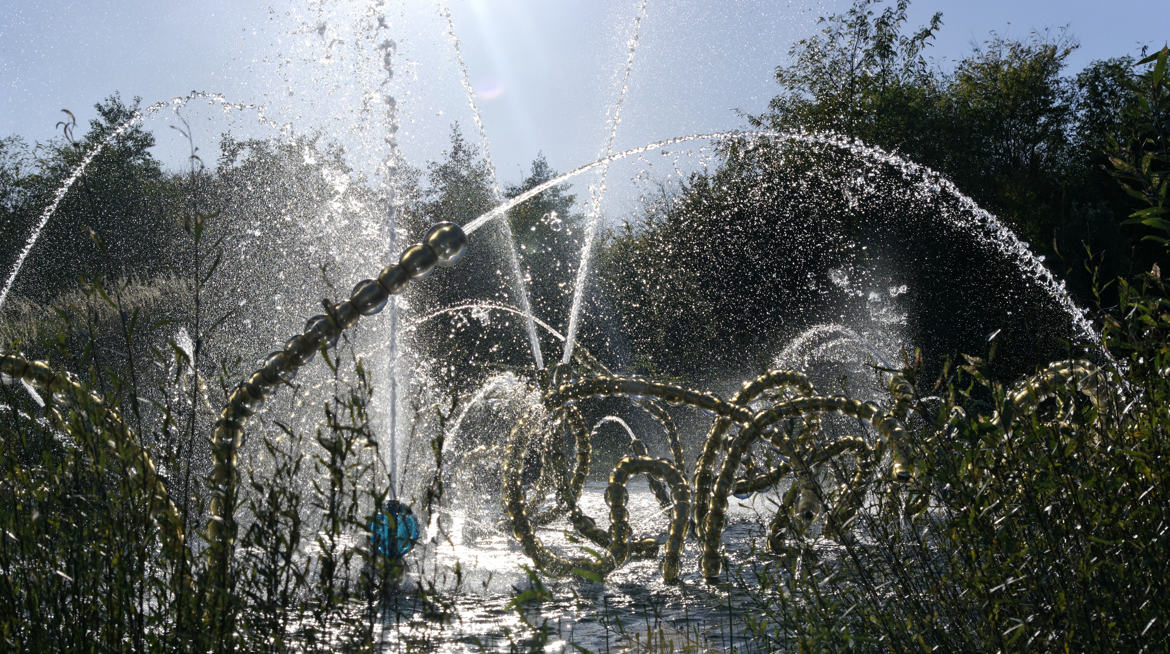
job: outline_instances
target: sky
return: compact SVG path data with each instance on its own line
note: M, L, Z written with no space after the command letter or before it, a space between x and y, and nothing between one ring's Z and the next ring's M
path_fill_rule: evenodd
M275 135L281 126L345 145L359 171L374 171L393 146L407 162L420 166L442 155L452 122L458 122L470 142L480 143L445 17L435 1L393 0L264 3L235 0L188 2L126 0L56 1L0 0L0 136L19 134L32 143L53 137L67 107L83 126L95 115L91 105L115 91L148 105L196 90L221 93L229 102L261 106L270 125L257 119L254 108L225 114L203 101L159 112L146 123L159 140L157 152L167 166L181 166L188 143L172 125L189 132L202 153L214 152L220 134ZM634 29L644 0L449 0L450 15L501 184L520 181L534 156L542 152L556 170L566 171L604 155L612 129L614 151L667 137L745 127L744 113L759 113L778 90L772 75L795 41L816 31L816 17L847 8L845 1L646 0L619 123L613 127ZM911 25L924 24L935 11L943 12L943 27L930 53L944 69L994 33L1021 38L1036 30L1064 28L1081 46L1067 62L1073 72L1094 59L1137 53L1141 45L1161 46L1167 39L1164 0L986 0L981 2L916 0L911 7ZM384 60L387 40L393 40L390 60ZM395 98L392 118L385 98ZM385 140L397 124L392 145Z

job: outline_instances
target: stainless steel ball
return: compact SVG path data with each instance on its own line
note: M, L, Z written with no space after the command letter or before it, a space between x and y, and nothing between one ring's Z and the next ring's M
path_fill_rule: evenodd
M353 302L347 300L334 306L334 317L336 322L340 324L343 329L351 326L356 323L360 315L358 309Z
M466 236L459 226L450 222L441 222L432 226L424 236L423 243L435 251L440 265L450 265L456 262L465 252L467 241Z
M410 277L409 273L401 265L391 265L383 269L379 275L377 281L390 295L398 294L406 285L409 281Z
M340 331L329 317L323 314L318 314L307 320L304 329L304 336L308 338L314 344L314 348L323 341L327 347L332 347L336 344Z
M438 261L438 254L430 247L422 243L411 246L401 256L399 264L413 278L420 278L429 274Z
M389 295L388 291L375 280L366 279L358 283L353 289L350 300L360 313L367 316L376 314L386 306Z

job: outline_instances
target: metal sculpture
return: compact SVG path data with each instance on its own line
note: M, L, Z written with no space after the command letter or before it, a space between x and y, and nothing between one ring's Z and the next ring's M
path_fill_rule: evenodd
M692 534L702 546L701 572L709 582L720 576L722 537L730 495L762 491L790 481L768 530L771 550L782 554L787 536L821 518L826 536L847 540L854 517L877 482L888 482L894 490L912 480L912 466L903 449L906 419L915 395L913 384L898 374L888 384L893 406L885 410L873 403L818 395L804 373L773 370L745 384L731 400L674 384L614 375L581 347L573 356L585 374L575 379L568 364L537 373L544 399L515 424L504 451L502 499L513 533L530 558L548 575L564 575L577 571L600 578L632 558L657 556L660 547L656 538L633 539L627 506L629 479L646 474L659 501L671 510L661 569L666 582L678 580L683 539ZM467 240L460 226L441 222L375 278L358 282L347 301L326 306L326 313L309 317L302 332L292 337L231 392L212 433L211 505L208 526L208 611L226 600L231 548L236 536L237 461L244 427L264 398L289 381L322 348L331 347L361 316L375 315L412 280L425 276L437 265L450 265L462 255ZM141 478L168 557L189 561L178 511L169 498L150 457L115 411L66 375L15 354L1 354L0 375L25 381L90 411L114 437L103 444ZM596 397L626 397L660 424L667 437L672 459L650 457L642 440L631 438L632 455L622 458L611 471L605 496L611 524L605 531L578 506L592 463L591 433L577 403ZM1069 388L1081 391L1097 406L1111 399L1104 372L1085 360L1056 363L1017 385L1009 394L1009 415L1000 417L1009 431L1014 421L1036 412L1043 401ZM678 431L665 404L691 406L715 416L695 465L688 472ZM587 539L601 548L600 556L568 558L544 547L535 529L564 516ZM821 415L838 413L871 425L875 439L848 436L821 444ZM555 494L556 506L540 511L531 511L524 486L525 466L535 442L539 444L540 471L533 488ZM775 447L783 461L760 471L748 455L753 444L763 441ZM576 454L571 465L555 438L533 439L542 426L569 436ZM77 438L87 438L53 409L50 419ZM924 510L926 493L904 505L910 513ZM827 466L844 455L853 458L852 466ZM395 541L393 550L399 557L406 552ZM950 420L966 419L960 409ZM762 402L771 402L764 410L752 408Z

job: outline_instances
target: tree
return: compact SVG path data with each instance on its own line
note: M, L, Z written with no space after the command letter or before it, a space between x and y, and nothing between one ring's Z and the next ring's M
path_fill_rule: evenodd
M1109 172L1108 154L1123 137L1126 121L1125 116L1136 100L1132 87L1134 60L1128 56L1092 62L1075 76L1075 92L1072 103L1073 114L1069 137L1071 147L1065 189L1068 207L1068 219L1058 234L1057 246L1070 266L1065 273L1081 297L1089 297L1092 278L1087 269L1095 270L1098 279L1108 280L1132 272L1134 266L1132 238L1118 220L1118 213L1128 201L1123 190Z
M712 174L694 174L676 194L664 192L636 220L609 234L597 262L603 290L612 305L612 314L626 340L613 349L636 353L636 359L622 362L643 373L701 381L706 384L776 355L783 343L804 328L845 311L852 299L836 292L827 278L831 269L848 265L856 255L849 246L852 214L842 207L839 179L809 173L823 157L816 148L731 144L724 163Z
M1128 58L1095 62L1076 76L1065 76L1064 65L1077 44L1064 33L1037 32L1017 41L994 34L947 72L934 66L924 53L943 22L937 13L927 26L909 30L906 21L907 1L855 0L846 12L820 19L821 32L797 43L790 52L792 64L778 67L776 77L783 88L755 124L779 129L837 130L935 169L1014 230L1068 282L1071 291L1081 304L1094 303L1094 270L1109 278L1151 258L1146 246L1135 244L1140 235L1118 226L1116 216L1129 214L1128 201L1104 172L1106 148L1125 141L1141 121L1134 108L1141 104Z
M38 218L88 154L101 149L61 200L37 243L32 266L23 271L17 287L21 293L43 299L74 287L78 276L113 278L134 275L150 277L167 269L179 232L176 208L169 205L168 181L150 150L155 138L136 123L139 99L127 106L116 93L95 106L98 113L85 136L78 141L73 135L75 124L71 114L61 123L62 137L37 149L36 170L23 178L28 190L27 212Z
M17 210L24 204L28 192L23 181L30 173L33 164L27 143L17 135L0 138L0 209L6 217Z
M784 90L770 102L768 114L753 120L758 125L766 125L778 129L803 129L840 131L892 150L919 150L930 145L926 133L934 119L933 108L937 83L924 54L941 25L941 14L935 13L929 24L909 33L904 32L909 1L903 0L874 14L882 0L856 0L846 13L819 18L820 33L800 41L790 49L792 64L777 67L775 78Z
M1170 62L1170 47L1164 46L1161 50L1142 59L1138 64L1149 66L1130 85L1136 100L1128 104L1124 113L1125 122L1116 146L1111 148L1110 159L1114 172L1127 192L1138 201L1138 208L1129 214L1126 224L1143 227L1142 244L1156 244L1156 248L1145 248L1138 258L1143 269L1153 263L1168 264L1166 256L1170 248L1170 206L1167 202L1167 194L1170 187Z
M501 316L470 313L441 316L428 322L416 333L416 346L428 359L446 361L447 382L454 388L465 388L474 384L484 366L494 368L500 365L531 367L531 359L522 319L515 316ZM452 274L433 274L408 288L407 295L413 314L417 317L457 305L480 303L500 303L519 307L509 256L505 222L496 218L468 237L466 252ZM420 202L404 215L407 231L419 239L430 225L443 221L464 225L496 206L496 196L490 172L478 149L467 142L457 125L452 125L449 147L441 160L428 164ZM468 315L485 317L469 319Z
M1068 316L983 237L964 231L942 217L970 214L959 198L927 189L896 168L840 149L795 144L730 146L717 174L695 178L661 209L610 238L609 285L640 351L658 358L653 364L681 370L692 364L672 346L679 340L709 348L716 362L720 342L742 352L793 333L792 326L832 309L848 300L799 292L809 283L816 287L831 265L843 271L853 265L851 249L895 253L888 265L913 291L903 299L914 306L909 322L910 337L938 357L960 350L983 354L987 335L1003 327L1018 338L1008 345L1000 338L998 370L1007 377L1027 369L1037 359L1062 354L1053 330L1036 332L1036 325L1068 321ZM994 36L948 72L935 69L924 54L943 21L937 13L925 27L907 30L907 1L856 0L846 12L821 19L821 32L795 45L790 64L776 69L782 90L754 124L784 130L836 130L937 170L1032 243L1032 249L1074 272L1082 303L1092 300L1084 243L1106 243L1101 228L1116 192L1098 193L1100 178L1072 135L1080 119L1102 134L1114 129L1102 115L1078 112L1076 83L1060 74L1074 43L1062 35L1035 34L1018 42ZM660 318L665 326L655 334L646 316ZM805 306L805 313L781 308ZM790 188L774 188L780 179Z
M490 172L485 161L481 159L478 150L466 141L457 124L453 124L450 133L450 145L443 160L427 164L427 187L423 194L422 213L428 223L447 221L462 225L493 207L495 203Z
M944 134L949 151L939 164L960 186L1016 229L1026 240L1047 251L1060 226L1068 221L1067 207L1062 202L1071 157L1072 83L1060 76L1065 61L1076 46L1062 38L1052 41L1034 33L1028 41L1010 41L995 35L982 48L960 61L947 84L940 111L951 118L952 131Z
M552 187L512 209L508 217L524 268L524 274L529 283L532 307L537 316L564 331L566 326L574 279L581 249L580 231L583 215L574 212L575 196L569 193L570 185L564 184ZM504 197L513 198L556 177L557 173L550 167L542 153L532 162L528 176L517 184L505 186Z
M1120 140L1126 114L1134 110L1137 97L1133 90L1133 76L1134 60L1129 56L1093 61L1075 76L1075 97L1073 103L1075 118L1075 128L1072 137L1079 154L1086 162L1101 163L1107 149Z
M210 314L236 313L228 324L230 333L247 334L257 352L287 337L311 315L321 313L323 297L335 302L347 298L353 285L364 277L374 276L389 254L390 240L385 199L365 184L345 162L343 148L315 137L263 140L222 137L217 170L207 178L200 211L215 214L208 222L206 242L213 243L222 238L223 257L217 274L218 283L208 290ZM240 346L233 342L224 355Z
M0 243L4 244L0 250L0 265L4 271L8 271L27 239L33 218L30 214L28 178L35 165L27 143L18 136L11 136L0 139Z

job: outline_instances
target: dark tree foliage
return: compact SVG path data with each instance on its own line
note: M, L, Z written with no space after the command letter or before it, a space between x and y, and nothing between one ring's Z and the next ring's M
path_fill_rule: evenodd
M938 167L954 178L961 187L1011 225L1028 242L1042 244L1052 239L1063 216L1060 202L1064 181L1062 173L1071 153L1067 130L1072 116L1071 87L1059 74L1072 47L1063 43L1046 42L1034 35L1032 42L1016 42L994 37L957 65L939 109L953 118L953 127L947 155L939 160Z
M640 226L628 224L609 237L599 265L606 295L613 302L614 316L629 341L623 349L639 353L632 363L640 373L694 378L739 365L745 352L758 351L803 327L829 317L819 292L810 290L829 268L846 263L850 255L834 248L845 228L840 216L823 210L824 205L814 199L833 193L827 180L793 175L792 182L759 186L756 172L771 165L772 151L757 151L740 156L710 177L693 175L677 200L665 197L648 211ZM791 219L802 213L808 220Z
M608 287L646 365L684 373L731 364L717 352L757 347L771 339L789 338L819 312L839 316L840 301L808 293L808 280L831 267L849 267L851 257L885 256L885 266L908 284L908 335L937 359L958 351L985 354L989 335L1003 331L992 373L1012 376L1068 351L1062 338L1073 338L1068 317L993 246L998 236L973 237L949 225L947 217L971 212L945 193L921 193L922 181L902 179L893 169L868 170L861 185L850 181L870 164L826 151L796 156L785 145L764 156L736 159L743 154L733 146L717 174L696 177L662 208L649 210L641 224L612 234L606 254ZM1019 235L1056 275L1069 280L1069 289L1081 307L1097 303L1098 280L1148 269L1154 257L1138 231L1121 223L1136 207L1106 170L1107 151L1148 152L1153 171L1166 156L1159 154L1159 118L1156 86L1138 84L1138 73L1128 57L1097 62L1075 77L1064 76L1065 60L1077 45L1062 34L1034 33L1022 41L993 35L947 73L933 66L926 51L943 24L937 13L925 27L907 28L908 1L856 0L846 12L821 19L821 32L799 42L791 51L792 64L779 67L775 77L784 89L752 124L782 130L839 132L938 171ZM1119 172L1133 181L1135 197L1146 198L1147 221L1158 211L1156 192L1163 177L1134 170ZM673 350L672 340L704 344L712 360L699 362ZM866 249L866 254L838 252L847 241ZM882 188L878 193L853 193L853 186ZM790 189L776 190L776 180L787 180ZM1099 301L1115 300L1108 286Z
M340 147L311 137L284 140L236 139L225 135L220 142L220 155L215 172L205 171L196 174L202 211L215 214L208 221L208 243L221 243L223 257L216 280L204 298L214 315L232 314L227 323L229 333L248 334L251 344L227 343L224 355L233 350L259 351L288 337L287 324L299 325L311 315L321 313L323 297L336 302L346 296L359 276L378 272L367 268L378 265L364 256L384 256L390 245L364 227L383 216L369 216L373 208L386 205L371 188L356 181Z
M1167 257L1170 246L1170 205L1166 204L1170 183L1170 62L1170 47L1163 47L1160 51L1143 59L1139 64L1147 67L1138 76L1128 82L1132 100L1125 103L1117 138L1109 147L1111 169L1135 204L1125 223L1140 235L1142 248L1134 257L1139 270L1156 263L1163 268L1170 262Z
M10 136L0 139L0 243L5 244L0 250L0 266L9 269L28 236L32 220L29 198L29 178L36 165L29 147L23 139L17 136Z
M181 232L172 194L168 192L168 181L150 150L154 144L154 136L133 123L140 99L126 105L116 93L95 106L98 114L83 137L75 139L72 115L61 123L62 137L36 149L35 169L18 180L16 193L5 191L6 215L5 231L17 236L3 252L4 261L10 264L60 188L87 155L102 148L62 199L31 254L38 264L21 275L16 291L27 296L44 299L76 286L78 277L109 278L132 276L151 277L167 269L172 263L168 255ZM23 170L8 164L9 171Z
M512 209L508 216L528 283L533 313L562 332L566 329L575 273L581 247L580 232L584 216L574 212L576 196L570 193L570 185L565 184L552 187ZM551 168L541 153L532 161L528 176L517 184L505 186L504 193L506 198L513 198L556 177L558 173ZM560 349L553 339L542 333L543 348L552 352Z
M1135 62L1128 56L1093 62L1075 77L1071 134L1072 150L1069 161L1066 184L1070 190L1068 204L1068 222L1063 227L1066 233L1077 236L1080 242L1066 236L1060 246L1062 255L1068 258L1067 274L1074 284L1074 289L1083 297L1092 280L1086 268L1096 268L1098 279L1112 279L1127 272L1149 269L1135 258L1135 238L1119 222L1118 213L1129 201L1120 187L1108 172L1107 153L1119 139L1125 123L1124 115L1136 99L1131 89ZM1079 259L1088 259L1078 271L1073 264Z
M457 124L452 124L450 136L450 145L442 161L432 162L427 165L426 178L427 185L423 194L421 210L427 225L443 221L465 224L495 206L493 184L487 163L481 158L478 148L467 142Z
M479 366L492 363L519 367L532 366L522 320L517 316L492 314L490 324L481 324L465 312L440 316L425 323L416 336L417 346L427 358L445 361L444 382L460 387L474 382ZM464 225L496 206L496 193L488 166L475 146L467 142L457 125L452 125L450 145L442 160L428 164L420 201L404 215L408 242L417 242L429 226L444 221ZM458 274L433 274L407 290L412 315L422 316L454 306L480 302L504 304L519 307L505 239L506 223L497 219L486 224L469 239L465 254L458 263ZM450 355L453 351L461 354L455 361Z
M605 291L638 359L632 363L643 371L695 379L718 379L743 366L762 368L798 333L816 324L839 321L862 332L885 303L906 312L906 332L899 337L930 352L987 351L989 335L1001 330L1016 337L1001 344L993 372L1009 377L1028 370L1038 358L1060 356L1066 349L1058 334L1070 332L1069 318L1043 291L1020 275L993 243L973 238L957 224L973 216L958 198L930 191L930 180L905 176L891 165L862 161L844 150L797 143L732 143L726 147L726 163L712 175L694 175L679 195L649 209L637 226L628 224L610 236L601 266ZM905 294L889 287L909 282Z
M0 137L0 209L3 213L5 226L9 223L9 216L23 205L27 199L28 191L25 178L35 164L26 142L18 136Z
M1026 239L1034 251L1047 257L1056 274L1069 278L1071 289L1084 304L1093 302L1091 267L1108 276L1149 267L1132 232L1120 228L1117 217L1126 203L1114 182L1103 172L1104 150L1123 132L1127 107L1137 104L1130 58L1095 62L1077 76L1064 77L1065 61L1077 44L1064 34L1035 33L1020 41L994 34L947 73L931 66L925 52L943 24L937 13L926 27L907 29L907 0L889 6L879 0L857 0L845 13L822 18L822 32L799 42L791 51L793 64L778 67L776 77L783 89L756 123L773 127L840 131L938 170Z
M904 0L875 14L875 8L882 3L871 0L859 0L844 14L822 17L818 22L822 27L820 33L801 40L792 49L793 64L777 67L776 78L784 90L769 103L769 113L753 121L780 129L824 129L843 132L886 147L913 150L931 147L930 125L936 118L933 109L940 92L925 53L941 26L941 14L934 14L930 24L908 34L902 33L909 2Z

